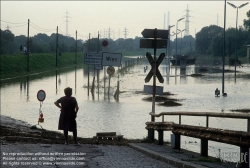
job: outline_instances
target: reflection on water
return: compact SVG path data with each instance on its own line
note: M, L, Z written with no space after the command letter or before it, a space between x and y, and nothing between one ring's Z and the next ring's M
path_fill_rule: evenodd
M94 74L91 65L88 73L88 67L76 67L63 70L59 70L2 81L1 86L1 114L25 121L33 125L37 123L37 116L40 104L37 98L37 91L43 89L46 93L46 98L43 104L44 123L42 123L43 128L57 131L57 127L60 111L54 106L53 102L65 94L63 91L65 87L69 87L74 88L73 95L77 99L79 106L79 114L77 119L79 136L86 137L92 137L98 132L108 132L112 131L122 134L126 138L142 138L147 136L147 132L145 129L145 123L151 119L149 113L152 108L152 103L141 101L147 95L134 93L142 90L145 83L144 80L151 67L147 61L143 60L135 66L126 68L122 70L119 76L116 74L110 78L110 95L108 99L108 86L109 81L105 71L106 67L95 74L95 89L90 93L91 85L88 87L88 75L92 85ZM234 83L234 73L225 73L225 90L228 95L227 97L214 97L214 90L221 87L221 74L219 68L208 68L208 71L201 72L199 67L189 66L184 70L177 69L177 74L175 77L175 67L168 67L163 64L158 67L165 81L162 84L157 81L157 86L164 86L164 92L168 91L174 94L171 98L180 99L182 106L172 107L156 106L156 113L173 111L214 112L230 112L231 109L240 109L249 108L250 89L249 82L249 75L250 71L248 67L241 68L237 74L237 84ZM214 127L246 131L246 120L238 120L214 118L209 121L209 126ZM182 117L182 124L205 125L205 118L197 117ZM216 149L211 147L210 154L215 155L213 150L223 149L239 151L238 147L218 144L211 142ZM199 144L185 144L185 141L189 141L193 138L183 137L183 148L199 151ZM179 123L177 118L169 115L165 120ZM120 92L118 102L114 97L118 84ZM205 76L197 77L190 77L194 73L201 73ZM169 141L170 135L166 133L163 138ZM146 85L152 85L152 80ZM161 121L161 118L156 118L156 121ZM115 67L116 71L119 69Z

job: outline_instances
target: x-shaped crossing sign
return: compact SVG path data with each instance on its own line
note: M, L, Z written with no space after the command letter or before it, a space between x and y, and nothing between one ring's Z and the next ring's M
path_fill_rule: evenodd
M154 60L150 53L148 52L147 51L146 56L147 58L152 67L145 79L145 81L146 83L150 81L150 80L154 74L154 70L156 70L156 73L155 74L158 79L159 82L162 83L164 82L164 80L159 70L158 69L159 66L163 60L165 56L165 53L161 53L157 60L156 59L156 64L154 64ZM155 66L157 67L154 67Z

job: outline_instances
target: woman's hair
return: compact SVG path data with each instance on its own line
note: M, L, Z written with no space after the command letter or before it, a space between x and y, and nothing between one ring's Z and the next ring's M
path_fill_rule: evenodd
M66 96L71 96L72 94L72 88L68 87L64 89L64 92Z

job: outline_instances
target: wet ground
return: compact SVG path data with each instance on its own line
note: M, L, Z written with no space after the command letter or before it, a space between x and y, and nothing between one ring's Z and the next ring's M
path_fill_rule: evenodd
M1 116L1 122L0 126L1 130L1 140L2 144L9 143L14 143L25 144L29 143L34 144L38 143L49 144L64 144L64 137L62 133L48 130L44 129L39 125L30 125L24 122L19 120L15 120L9 117L3 116ZM100 145L98 144L105 145L126 145L129 143L135 142L139 142L142 140L130 140L124 139L112 141L102 140L101 139L97 140L92 138L84 138L78 137L78 142L81 144L95 144ZM69 132L69 144L74 144L74 142L73 137L71 132Z
M64 145L63 135L60 133L46 130L36 129L30 129L35 127L22 121L3 116L1 116L1 167L9 167L18 168L22 167L26 168L37 167L54 167L58 168L63 167L69 167L76 168L80 167L99 168L104 168L108 167L117 168L125 168L129 167L142 168L148 167L155 168L174 168L178 167L197 168L209 167L212 168L227 168L240 167L234 163L221 162L220 159L209 157L205 158L196 153L184 150L175 150L165 142L163 146L157 145L157 141L153 143L142 140L128 140L124 139L119 141L109 140L98 140L91 138L77 138L81 145L73 145L73 141L72 136L69 145Z

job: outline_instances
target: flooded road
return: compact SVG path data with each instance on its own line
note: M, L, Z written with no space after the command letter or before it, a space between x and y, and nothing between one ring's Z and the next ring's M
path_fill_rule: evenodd
M60 110L53 104L57 99L64 95L64 88L69 87L73 88L73 96L78 100L79 110L77 120L78 136L85 137L91 137L95 136L96 132L116 132L130 139L141 139L147 137L147 131L144 124L152 119L149 113L152 109L152 103L141 100L149 95L138 93L143 90L144 85L153 85L153 80L145 84L144 80L150 69L150 65L146 59L142 59L139 64L134 66L123 69L123 73L118 76L117 72L111 79L110 84L110 98L106 95L104 97L104 85L106 94L108 89L108 78L105 83L103 79L106 75L103 69L99 72L100 84L98 90L97 83L97 76L95 79L95 86L94 95L88 93L88 69L81 67L49 72L2 81L1 90L1 114L17 119L25 121L32 125L37 124L40 105L44 116L44 123L41 124L43 128L57 131ZM180 72L179 66L175 77L175 67L167 68L165 59L159 68L165 82L162 84L157 81L157 86L164 86L164 92L170 92L174 95L168 97L179 100L180 106L169 107L156 105L156 113L165 112L183 111L198 112L219 112L226 113L233 109L249 109L250 92L250 76L250 67L246 66L237 69L237 83L234 82L234 72L225 73L225 92L229 95L226 97L215 97L214 92L216 88L222 91L222 73L216 73L216 67L207 69L210 71L202 72L198 70L202 67L188 66L185 72ZM246 121L237 119L213 118L209 120L209 127L246 131ZM217 156L219 149L239 152L239 147L209 141L209 155ZM194 151L199 152L200 139L182 137L182 148ZM182 116L182 124L188 124L204 126L206 119L201 117L186 117ZM42 89L46 92L46 98L42 104L37 100L37 92ZM120 81L120 90L119 101L115 100L113 96L116 90L117 82ZM167 116L164 120L178 123L178 116ZM170 132L165 132L164 137L164 141L170 141ZM97 72L90 71L90 78L89 83L92 84L94 73L96 77ZM202 73L204 76L195 77L189 76L194 73ZM227 69L234 69L234 67L224 67ZM148 65L148 71L143 70ZM161 118L156 118L156 121L161 121ZM155 135L157 138L157 131Z

